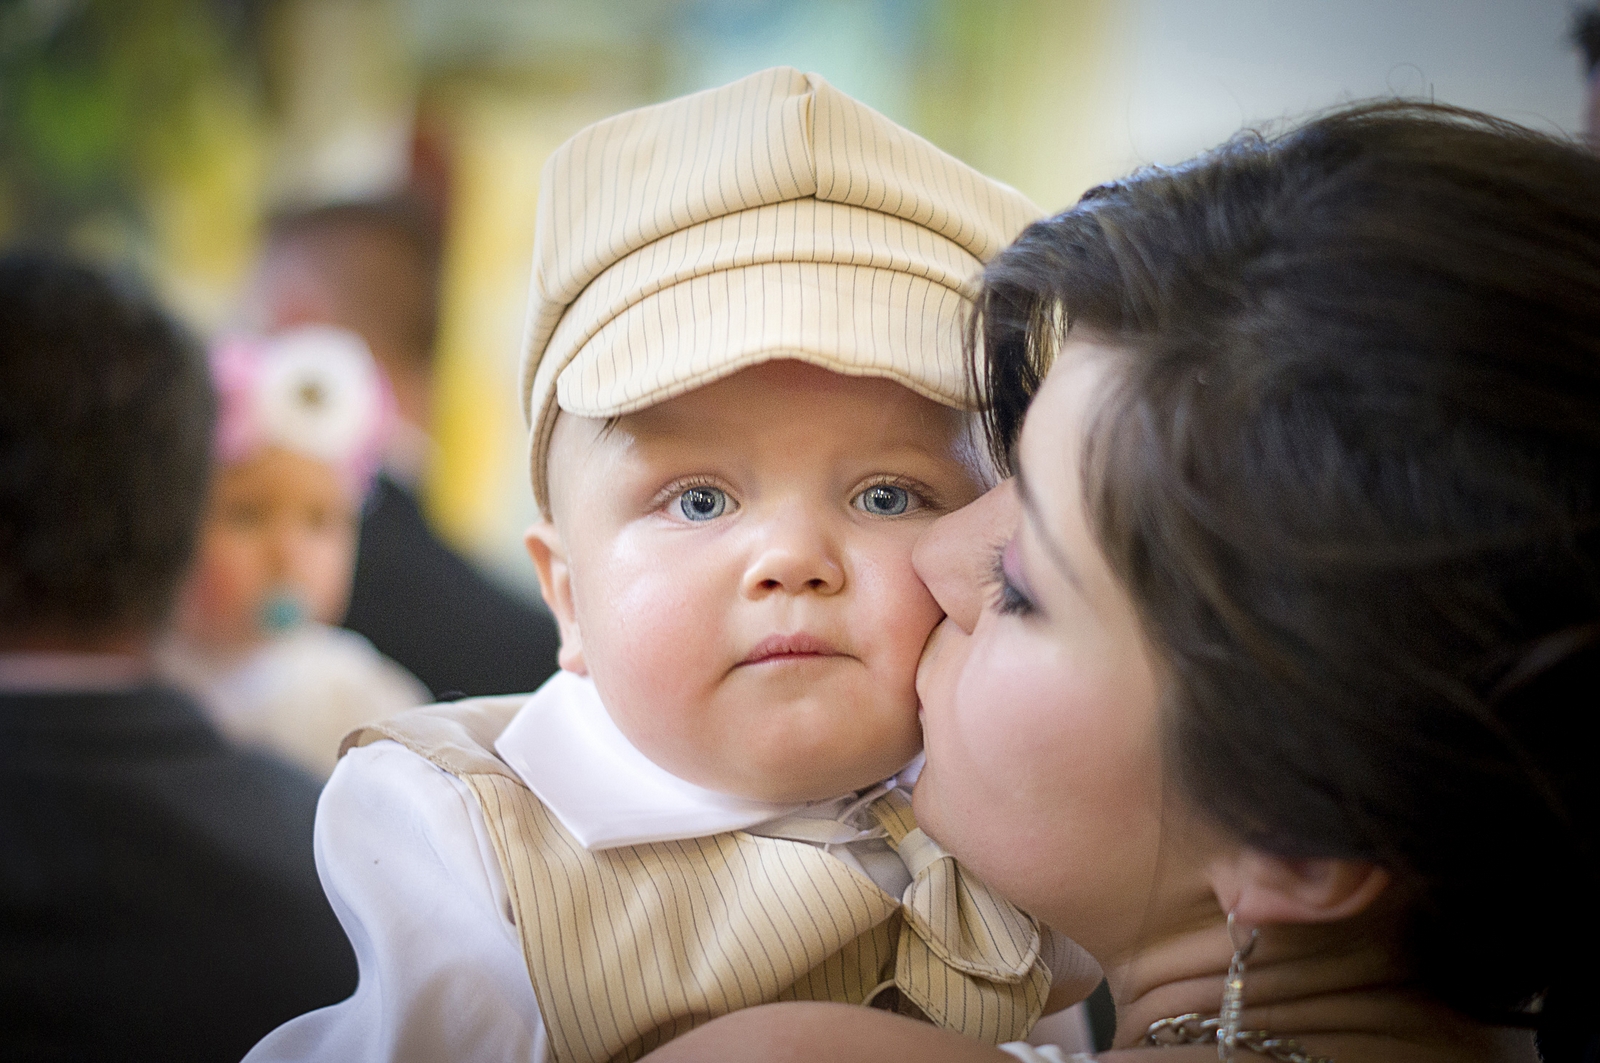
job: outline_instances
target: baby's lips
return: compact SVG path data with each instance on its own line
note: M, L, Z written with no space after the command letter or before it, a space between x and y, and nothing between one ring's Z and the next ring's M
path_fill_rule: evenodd
M779 658L842 656L842 651L826 639L804 632L769 635L756 644L739 664L744 665L755 664Z

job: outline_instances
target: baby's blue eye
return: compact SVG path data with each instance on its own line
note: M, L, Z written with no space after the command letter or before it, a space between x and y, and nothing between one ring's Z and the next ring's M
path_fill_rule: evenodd
M856 497L855 502L856 506L869 514L883 516L897 516L906 513L910 507L911 495L907 489L890 484L879 484L868 488Z
M722 515L727 508L728 500L726 493L719 488L708 486L696 486L688 489L678 496L677 506L683 516L689 521L705 521L714 519Z

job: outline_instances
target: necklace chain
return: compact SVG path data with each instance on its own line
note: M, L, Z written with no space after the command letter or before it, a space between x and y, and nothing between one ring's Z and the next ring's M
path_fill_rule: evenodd
M1206 1017L1199 1013L1187 1014L1158 1020L1150 1025L1142 1042L1146 1046L1174 1046L1221 1041L1221 1017ZM1264 1030L1240 1030L1233 1043L1282 1063L1334 1063L1333 1058L1310 1055L1295 1039L1275 1036Z

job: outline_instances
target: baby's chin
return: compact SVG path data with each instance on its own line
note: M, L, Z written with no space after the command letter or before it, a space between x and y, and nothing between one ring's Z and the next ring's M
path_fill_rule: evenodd
M685 771L662 765L696 784L735 797L778 804L793 804L827 800L875 785L904 768L921 751L920 734L913 741L896 736L871 749L832 757L820 752L783 756L774 751L748 751L744 757L727 756L732 763L686 765Z
M917 701L909 687L896 697L858 682L838 682L825 678L794 690L784 683L723 682L710 690L677 698L660 693L631 706L627 690L615 691L607 703L612 719L638 750L663 769L697 786L740 799L786 804L827 800L874 785L902 770L923 748Z

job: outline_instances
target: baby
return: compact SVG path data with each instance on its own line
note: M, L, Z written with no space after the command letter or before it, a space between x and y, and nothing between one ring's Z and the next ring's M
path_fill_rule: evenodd
M921 648L941 613L911 569L911 546L932 519L975 498L989 480L971 436L971 395L960 348L964 284L1037 213L1027 202L809 75L776 68L720 89L599 122L560 148L543 171L525 379L534 490L544 518L527 537L545 597L561 626L560 672L535 694L428 708L355 734L318 812L320 866L362 963L362 986L349 1002L290 1023L258 1046L251 1058L626 1060L732 1009L780 999L827 999L897 1008L993 1042L1025 1036L1071 949L959 870L913 823L905 793L921 743L914 679Z
M194 566L179 599L173 631L158 650L158 666L166 678L191 692L223 733L238 743L267 747L324 779L334 767L341 737L355 727L430 700L418 681L355 634L335 627L348 601L359 510L376 469L393 403L364 344L350 332L321 327L296 329L271 338L233 336L217 344L209 355L219 408L213 479Z

